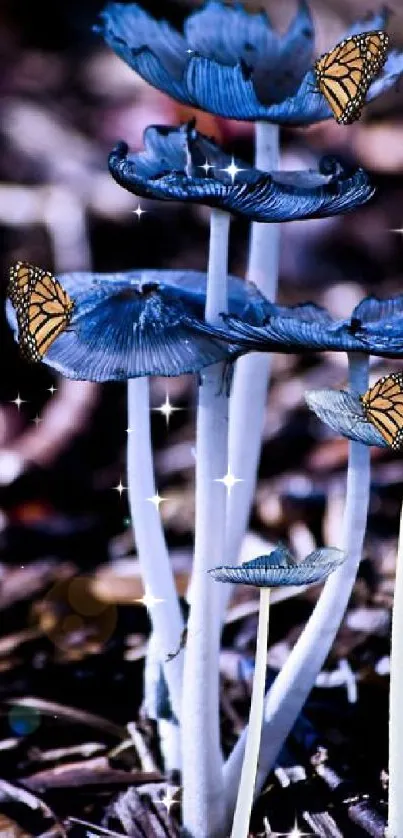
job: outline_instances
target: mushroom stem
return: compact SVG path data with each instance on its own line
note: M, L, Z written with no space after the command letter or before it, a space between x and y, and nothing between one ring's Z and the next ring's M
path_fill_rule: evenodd
M237 561L247 526L255 490L270 371L271 357L270 353L247 353L236 362L230 404L229 437L229 463L233 474L242 480L232 492L228 502L227 525L226 558L231 564ZM248 279L254 282L269 300L275 300L277 287L279 252L279 236L280 228L278 224L253 223L251 233ZM278 168L279 150L279 126L266 123L257 123L255 164L257 168L266 171ZM231 592L231 586L223 586L222 597L224 614Z
M344 615L356 577L361 556L366 527L370 482L370 448L358 442L350 442L346 498L343 521L343 550L348 557L327 581L317 604L304 630L266 697L264 719L255 793L259 792L313 686L331 647ZM224 768L224 773L229 822L235 803L235 791L240 775L246 732L244 730ZM352 352L349 358L349 377L350 389L364 393L368 385L368 356Z
M183 653L179 654L167 663L166 659L178 647L183 628L183 621L159 512L154 503L148 500L156 495L150 428L149 380L145 377L128 380L128 427L133 430L128 435L128 447L127 452L129 501L134 529L134 534L145 590L151 601L147 604L152 620L154 637L159 649L159 657L164 669L164 673L168 686L172 709L176 717L180 719L183 669Z
M403 838L403 798L402 794L403 786L403 723L401 679L401 671L403 656L403 504L402 506L398 546L392 622L391 645L390 690L389 747L389 797L387 838Z
M223 788L223 759L220 745L219 702L220 591L206 571L222 562L225 548L226 488L220 481L227 473L228 400L223 376L225 364L219 363L211 366L202 372L199 390L197 421L196 498L195 546L190 599L191 604L186 645L182 710L183 802L183 821L185 829L193 838L215 838L221 835L225 811ZM214 209L211 216L211 226L206 311L206 316L212 323L217 322L219 313L227 309L227 269L229 226L230 216Z
M261 735L264 704L264 695L267 660L267 648L269 620L270 588L261 588L258 626L255 661L248 729L241 775L232 829L231 838L247 838L249 831L249 826L257 768Z

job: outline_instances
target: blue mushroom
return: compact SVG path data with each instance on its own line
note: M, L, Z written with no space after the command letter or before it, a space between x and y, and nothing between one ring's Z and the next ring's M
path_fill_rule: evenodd
M238 566L224 566L212 568L209 572L214 580L222 582L234 582L239 584L254 585L260 589L259 615L256 646L255 666L252 689L250 712L242 770L239 785L232 830L232 838L247 838L257 769L262 724L266 673L270 591L271 587L286 585L303 585L323 581L347 558L343 552L334 548L324 548L314 551L301 561L297 561L281 542L269 555L262 556Z
M393 298L381 300L374 296L367 297L356 306L348 319L335 321L325 309L313 303L308 303L291 307L279 306L266 302L267 317L263 323L250 322L247 318L235 316L231 314L222 314L223 328L217 328L205 323L200 327L204 333L243 346L245 350L266 352L279 351L292 353L304 351L336 351L357 352L391 358L403 357L403 294Z
M387 447L387 443L374 425L368 419L358 394L346 391L328 389L308 391L305 395L305 399L310 409L326 424L335 432L351 440L368 445L372 445L380 447Z
M216 581L252 585L260 588L290 585L306 585L321 582L345 560L345 553L335 548L323 548L316 550L300 561L293 557L287 548L281 542L269 555L261 556L237 566L222 566L208 571Z
M58 280L73 302L73 312L67 328L58 335L43 356L44 362L69 378L96 381L121 380L150 375L174 376L186 373L195 373L204 367L231 358L243 350L206 336L193 327L203 319L206 293L206 275L191 271L161 271L145 270L114 274L80 273L68 273L57 276ZM233 277L229 279L229 297L231 310L240 314L245 313L257 322L262 319L266 304L265 299L253 285ZM13 306L9 300L7 308L9 321L17 335L17 321Z
M137 195L155 199L180 201L206 204L261 223L330 216L350 210L368 201L375 191L363 169L346 167L333 158L324 157L318 171L274 172L264 173L243 162L226 155L215 142L195 130L194 122L179 127L149 126L144 135L144 151L130 155L126 143L120 142L109 156L110 173L120 185Z
M149 83L182 103L226 117L241 120L264 121L282 124L308 124L332 117L332 111L317 88L313 66L314 26L306 0L300 0L298 11L284 35L279 35L273 28L265 12L249 13L239 4L227 5L219 0L209 0L204 6L186 17L183 36L163 20L157 21L136 4L108 3L101 15L101 21L97 29L111 48ZM403 54L393 51L389 55L381 75L372 84L366 96L369 101L391 87L403 71ZM344 39L361 32L385 28L386 11L354 24L344 35Z

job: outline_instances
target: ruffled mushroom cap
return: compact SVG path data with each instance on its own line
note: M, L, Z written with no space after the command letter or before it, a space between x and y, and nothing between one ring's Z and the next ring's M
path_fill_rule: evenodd
M148 375L174 376L186 373L194 373L209 365L232 357L240 352L238 348L203 335L195 328L204 316L206 293L206 275L192 271L159 271L145 270L114 274L80 273L66 273L56 277L75 305L68 327L55 339L43 357L44 362L68 378L97 381L121 380ZM229 277L229 299L230 309L240 314L245 313L259 323L267 303L255 286L234 277ZM9 300L7 307L8 318L16 336L18 331L14 308Z
M113 177L121 186L139 196L157 199L206 204L255 221L274 222L331 216L348 211L368 201L375 191L363 169L346 167L335 158L324 157L319 165L319 170L287 172L276 171L265 173L229 156L212 140L196 131L193 121L179 127L149 126L144 133L144 151L132 155L124 142L120 142L109 155L109 168Z
M313 67L314 29L308 5L304 0L300 0L297 13L284 35L279 35L273 28L265 12L247 13L240 3L228 5L218 0L209 0L204 6L186 17L183 36L163 20L158 22L136 4L108 3L101 15L100 25L96 27L108 45L147 82L184 104L232 119L254 121L260 120L282 124L307 124L331 117L332 112L323 96L318 91ZM371 85L366 98L371 100L390 88L403 71L403 53L390 52L382 73ZM384 28L387 15L385 11L354 24L344 35L344 39L362 32Z
M324 423L328 425L335 432L352 440L366 444L381 447L387 447L387 443L380 433L368 419L358 395L352 392L324 389L308 391L305 395L305 399L308 405Z
M373 296L366 298L355 307L350 318L343 320L335 321L325 309L313 303L307 303L291 307L267 305L267 319L261 324L249 322L247 318L226 314L222 314L223 328L218 328L203 322L202 332L223 340L234 342L246 349L256 351L279 351L292 353L304 351L332 351L359 352L393 358L403 357L403 294L393 298L381 300Z
M209 572L216 581L252 585L259 587L271 587L291 585L304 585L321 582L345 560L345 555L342 551L335 548L322 548L314 551L301 561L297 561L283 544L278 544L273 552L237 566L223 566L211 569Z

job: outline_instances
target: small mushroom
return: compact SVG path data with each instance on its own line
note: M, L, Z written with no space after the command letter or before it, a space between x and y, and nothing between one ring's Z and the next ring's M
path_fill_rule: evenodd
M345 554L336 548L322 548L314 551L301 561L297 561L283 544L278 544L274 551L268 555L259 557L240 566L221 566L208 571L216 581L253 585L260 589L260 601L255 664L248 730L241 776L231 835L231 838L247 838L248 834L259 752L263 711L267 658L267 649L270 589L274 587L288 585L303 585L321 582L345 560Z

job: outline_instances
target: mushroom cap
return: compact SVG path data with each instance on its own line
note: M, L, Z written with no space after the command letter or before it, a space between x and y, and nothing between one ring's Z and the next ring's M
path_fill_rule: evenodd
M314 551L301 561L297 561L283 544L278 544L270 554L261 556L237 566L223 566L214 568L208 571L216 581L236 583L261 587L267 587L304 585L321 582L346 559L344 552L336 548L321 548Z
M156 199L206 204L255 221L272 222L332 216L349 211L369 200L374 193L374 188L364 170L346 165L334 157L325 156L320 162L318 169L293 171L279 171L263 172L244 162L228 155L211 139L198 132L193 121L178 127L151 125L144 131L144 150L137 153L130 153L126 143L119 142L109 156L109 170L119 185L138 196Z
M379 431L368 419L358 394L352 392L327 389L309 391L305 393L305 399L309 408L315 412L317 416L335 432L352 440L368 445L372 445L380 447L387 447L387 443Z
M322 351L358 352L393 358L403 357L403 294L382 300L372 296L363 299L353 310L350 318L342 320L334 320L325 308L310 302L289 306L267 305L267 316L262 323L253 322L244 316L240 317L231 313L221 315L223 325L219 326L203 323L201 327L202 332L223 340L236 343L250 351L281 351L287 353Z
M284 34L276 33L265 11L250 14L238 3L227 4L218 0L210 0L186 17L183 36L164 20L156 20L135 3L126 4L111 2L106 5L97 30L112 49L148 83L184 104L227 118L251 121L261 120L281 124L307 124L332 117L332 110L317 88L315 72L312 63L314 40L314 28L308 4L301 0L295 16ZM391 87L403 71L403 54L391 50L382 72L371 85L366 97L368 102ZM344 39L359 33L384 28L387 16L385 8L379 13L357 22L344 33Z
M235 345L230 345L200 333L195 327L204 319L206 292L206 275L195 271L140 270L111 274L77 272L58 275L57 279L74 303L73 311L68 327L57 336L43 356L43 361L65 376L75 379L96 381L121 380L147 375L172 376L197 372L206 366L232 358L242 351ZM260 321L266 308L266 300L254 285L234 277L229 277L228 290L230 310ZM8 300L7 311L8 319L16 335L18 330L13 304Z

